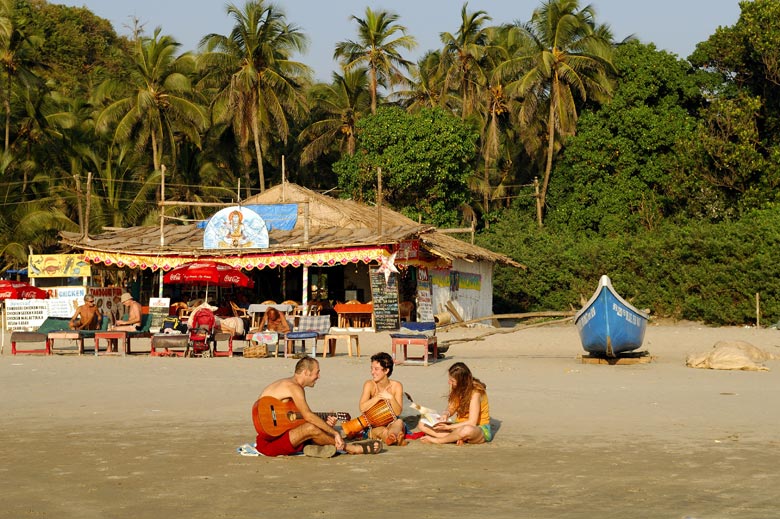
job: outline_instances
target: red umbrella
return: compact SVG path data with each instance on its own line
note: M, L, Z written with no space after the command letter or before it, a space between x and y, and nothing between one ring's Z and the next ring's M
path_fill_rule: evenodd
M227 287L234 286L251 288L255 285L253 281L239 269L223 263L207 260L199 260L182 265L171 270L163 276L163 282L170 284L183 284Z
M46 291L24 282L5 280L0 280L0 300L11 299L46 299L50 296Z

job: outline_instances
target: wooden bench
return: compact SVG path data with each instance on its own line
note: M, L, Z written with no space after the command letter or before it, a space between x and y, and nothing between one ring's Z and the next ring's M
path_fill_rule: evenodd
M313 339L312 356L316 357L317 342L323 339L328 333L330 329L330 315L318 315L316 316L301 316L296 327L293 331L286 334L284 339L285 343L285 357L291 356L294 352L295 343L302 340L304 351L307 340ZM323 358L326 352L323 348Z
M392 351L391 355L395 364L416 363L428 366L429 362L435 362L438 358L438 346L437 339L435 335L435 323L421 323L414 322L405 324L398 333L391 333L392 344L391 345ZM422 347L422 353L414 356L410 356L408 351L410 347ZM402 356L400 356L398 350L400 346Z
M99 330L72 330L68 328L66 322L66 327L61 330L49 332L48 336L51 346L52 352L55 353L55 340L70 340L76 342L78 354L80 355L84 354L84 347L85 339L92 339L97 332L107 330L111 320L105 314L102 318L101 327Z
M52 340L49 335L53 332L59 332L69 330L69 323L70 319L66 317L48 317L35 332L27 332L17 331L11 333L11 351L12 355L23 354L37 354L50 355L53 353L52 344ZM43 348L18 348L17 343L30 344L43 343Z

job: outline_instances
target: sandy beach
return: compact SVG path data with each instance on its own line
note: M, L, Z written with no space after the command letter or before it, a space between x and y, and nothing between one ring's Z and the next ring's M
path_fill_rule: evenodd
M0 518L141 518L386 517L397 514L404 517L653 518L765 518L777 516L777 490L780 486L780 417L775 400L780 391L780 361L768 361L769 372L699 370L685 367L685 355L709 350L717 340L742 340L775 354L780 353L780 332L772 329L707 327L694 323L650 324L643 349L655 358L652 363L620 366L583 364L576 328L568 323L511 332L481 328L440 332L439 341L450 346L445 358L429 367L398 365L393 375L420 404L441 410L446 403L446 370L453 361L464 361L488 387L492 416L499 429L492 444L473 446L430 446L414 441L373 456L340 455L332 459L243 457L235 449L254 439L250 408L265 383L291 374L295 359L194 358L98 357L91 355L11 356L8 334L0 364ZM322 379L306 394L314 410L356 412L361 383L369 377L369 355L390 349L390 337L384 332L360 334L362 358L349 357L341 342L335 357L321 360Z

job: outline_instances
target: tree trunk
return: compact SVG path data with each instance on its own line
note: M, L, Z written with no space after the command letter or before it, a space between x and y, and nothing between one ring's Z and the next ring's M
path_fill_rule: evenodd
M157 142L156 132L152 129L151 134L152 147L153 159L153 166L155 172L160 170Z
M10 140L10 124L11 114L10 99L12 87L11 75L7 70L8 75L5 99L3 101L5 112L6 117L5 124L5 129L4 150L7 154L9 148Z
M556 85L557 81L555 79L551 87L550 98L550 105L548 121L548 145L544 179L540 195L540 203L541 209L538 213L538 223L539 227L543 227L543 214L546 201L546 195L550 177L553 158L554 148L555 122L554 95L557 90Z
M376 68L372 65L370 69L371 96L371 111L372 115L376 115L377 99L377 79Z
M259 176L260 188L261 194L265 189L264 171L262 161L262 152L259 137L259 130L257 120L257 112L255 108L253 108L252 117L252 131Z

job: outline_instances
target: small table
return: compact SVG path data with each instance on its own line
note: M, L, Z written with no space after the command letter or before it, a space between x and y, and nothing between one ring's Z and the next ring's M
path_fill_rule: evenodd
M346 333L330 333L325 335L323 339L324 341L323 356L324 358L328 352L334 357L338 339L346 340L348 351L348 355L352 357L352 340L354 339L355 342L356 356L360 358L360 353L359 338L358 334Z
M373 303L366 303L364 304L335 304L334 309L338 315L338 325L340 328L351 327L359 327L364 328L369 326L374 327Z
M61 331L57 332L49 332L48 337L52 351L54 350L54 340L71 340L76 341L77 346L79 355L84 354L84 336L77 331Z
M94 352L95 356L99 356L99 345L100 339L106 339L108 342L106 354L120 354L125 355L127 352L127 344L128 338L127 331L100 331L95 334L95 350ZM116 340L117 346L117 352L110 352L111 346L113 340ZM122 339L122 352L119 351L119 340Z

